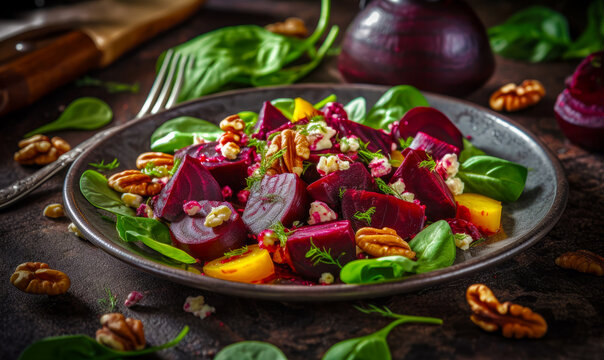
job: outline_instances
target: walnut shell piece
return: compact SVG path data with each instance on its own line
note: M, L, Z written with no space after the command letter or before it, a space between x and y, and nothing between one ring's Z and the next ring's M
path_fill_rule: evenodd
M27 262L18 266L10 279L11 283L20 290L29 293L36 294L57 295L66 293L70 286L70 278L64 273L57 270L50 269L48 264L39 262Z
M38 134L26 139L22 140L17 144L21 149L14 154L14 160L24 165L45 165L57 160L59 156L65 153L71 149L70 145L66 141L59 137L54 137L50 140L46 135Z
M489 102L490 107L494 110L511 112L520 110L536 104L545 96L545 90L542 84L536 80L524 80L518 87L514 83L510 83L503 86L491 95Z
M290 17L283 22L279 22L272 24L267 25L265 28L269 31L278 34L295 37L303 38L308 36L308 31L303 20L299 18L294 17Z
M500 303L493 293L486 285L480 284L474 284L467 289L466 296L467 301L473 312L470 318L474 323L486 331L492 332L501 329L504 336L509 338L513 337L518 339L523 337L534 338L540 338L544 336L547 331L547 324L543 317L530 309L510 302Z
M287 129L276 135L271 141L269 147L265 156L267 159L271 157L282 149L286 149L283 156L273 162L267 172L267 174L272 175L284 173L294 173L300 176L303 170L303 161L308 159L310 155L310 146L308 140L305 135L290 129Z
M141 154L137 158L136 163L137 169L144 169L149 163L153 163L154 166L165 166L168 170L172 168L174 164L174 157L173 155L160 152L146 152Z
M122 193L131 193L143 196L153 196L159 193L162 187L161 184L152 182L151 177L137 170L126 170L112 175L108 180L108 185L115 190Z
M381 229L369 227L363 227L358 230L355 235L355 240L358 247L371 256L378 257L397 255L403 256L413 260L416 254L404 240L397 234L395 230L387 227Z
M125 318L121 313L109 313L101 316L100 320L102 328L96 331L96 339L99 343L116 350L123 351L141 350L145 348L146 341L142 321L130 318Z
M585 250L580 250L572 252L568 252L561 255L555 260L555 264L563 268L575 270L581 272L600 276L604 276L604 257L598 255L592 252Z

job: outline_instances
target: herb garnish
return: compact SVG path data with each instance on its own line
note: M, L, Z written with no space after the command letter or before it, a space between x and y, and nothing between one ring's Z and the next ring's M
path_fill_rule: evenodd
M311 165L312 165L314 164L308 161L303 161L303 169L301 175L304 175L305 173Z
M342 199L347 190L347 188L341 187L339 189L339 193L338 195L340 199Z
M381 149L376 152L372 152L367 148L369 144L369 142L365 143L359 139L359 145L360 147L357 153L360 159L367 164L368 164L373 160L377 158L383 158L384 156L385 155L381 154Z
M430 154L427 154L428 160L421 161L418 166L418 167L423 168L427 168L428 170L433 172L435 169L437 165L435 160L434 160Z
M353 217L359 220L367 222L368 225L371 226L371 219L372 215L376 212L376 207L371 207L366 211L365 212L357 211L353 216Z
M174 161L173 167L168 172L169 176L173 176L175 174L179 167L181 163L182 162L180 158L175 158Z
M292 231L287 231L286 229L280 221L278 221L270 227L271 231L272 229L279 240L281 247L285 247L288 237L288 235L292 233Z
M104 163L104 159L103 161L102 159L100 163L89 163L88 165L96 168L100 171L105 171L112 170L118 167L119 167L120 163L116 157L112 162L108 163Z
M141 172L152 177L157 177L159 178L164 177L169 175L169 171L166 166L155 166L154 162L150 162L146 164L145 168L141 169Z
M97 300L99 304L105 308L105 312L108 313L113 312L117 304L117 296L114 295L111 291L109 287L105 287L104 289L107 297L106 298L102 298Z
M382 316L397 319L405 319L409 322L418 322L423 323L436 324L440 325L443 323L441 319L429 317L421 317L405 315L394 313L386 306L384 306L381 308L375 305L371 304L366 308L354 305L355 309L366 314L376 313Z
M483 237L479 239L472 242L471 242L469 246L471 247L475 247L475 246L480 244L486 241L486 238Z
M313 267L321 263L335 265L342 269L342 266L339 261L340 257L346 254L345 252L341 253L335 260L331 254L331 249L325 250L325 248L319 249L313 242L311 237L310 243L311 247L305 255L306 258L310 258L313 263Z
M76 80L76 86L96 86L103 87L110 93L126 92L137 93L139 92L140 87L138 83L132 84L121 83L112 81L105 81L87 76L84 76L83 78Z
M269 158L266 158L266 153L261 154L262 158L260 162L260 166L250 177L246 178L247 189L251 189L253 185L262 180L264 176L273 163L283 156L287 150L287 146L278 151Z
M412 137L407 137L407 139L405 140L401 138L399 139L399 143L402 149L405 149L409 147L413 141L415 139Z
M385 181L380 178L375 178L376 185L378 186L379 190L383 192L385 194L394 196L400 199L402 198L401 194L399 193L387 184L386 183Z
M244 254L248 251L248 247L249 246L245 245L243 247L229 251L224 253L224 256L228 259L233 258L231 257L239 256Z

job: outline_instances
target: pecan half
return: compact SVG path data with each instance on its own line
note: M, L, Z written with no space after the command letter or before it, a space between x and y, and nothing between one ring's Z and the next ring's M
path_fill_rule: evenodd
M604 276L604 257L598 255L592 252L585 250L580 250L572 252L568 252L561 255L555 260L556 265L568 269L572 269L581 272L600 276Z
M499 111L505 110L511 112L520 110L536 104L545 96L545 90L542 84L536 80L525 80L518 86L512 83L507 84L501 87L501 88L491 95L489 102L490 107L494 110Z
M219 125L220 129L226 132L236 133L241 135L243 133L245 126L245 122L236 114L229 116L221 121Z
M143 196L153 196L157 194L161 191L161 184L152 182L151 177L142 173L138 170L126 170L113 175L108 180L108 185L115 190L122 193L131 193Z
M96 331L96 340L100 343L113 349L123 351L141 350L145 348L146 341L142 321L130 318L125 318L121 313L110 313L102 315L100 320L102 328Z
M303 38L308 36L308 31L303 20L299 18L294 17L290 17L283 22L279 22L272 24L267 25L265 28L269 31L278 34L295 37Z
M57 270L50 269L48 264L39 262L27 262L18 266L10 278L10 282L19 289L25 292L35 294L57 295L66 293L70 286L70 278L64 273Z
M287 129L276 135L271 141L265 157L269 158L282 149L286 149L282 157L281 157L272 163L266 174L273 175L283 173L294 173L301 176L303 169L303 161L309 158L310 152L309 143L305 135L290 129Z
M136 163L137 169L144 169L149 163L153 163L154 166L164 166L168 169L172 168L174 164L174 156L172 155L160 152L146 152L141 154L137 158Z
M369 227L363 227L358 230L355 235L356 245L366 253L375 257L398 255L406 257L410 259L414 259L416 254L404 240L398 235L394 229L385 227L381 229Z
M70 150L70 146L66 141L59 137L54 137L50 140L46 135L39 134L23 140L18 143L20 150L14 154L14 160L24 165L45 165L57 160L59 156Z
M480 284L474 284L467 289L466 298L473 312L470 318L476 325L487 331L491 332L501 329L504 336L510 338L512 337L519 338L527 337L532 338L539 338L544 336L547 330L547 324L541 315L533 312L528 308L508 302L501 304L490 289L486 285Z

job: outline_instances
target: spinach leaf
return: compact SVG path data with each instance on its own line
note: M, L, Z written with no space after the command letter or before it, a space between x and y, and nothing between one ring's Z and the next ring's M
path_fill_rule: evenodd
M587 27L577 40L572 43L562 57L566 59L573 58L583 58L594 52L604 49L604 0L596 0L591 3L587 11L587 19L588 17Z
M456 247L454 241L454 236L448 223L444 220L439 220L425 228L414 237L408 244L416 254L417 260L417 267L414 269L415 273L422 273L450 266L454 263L456 255Z
M340 278L344 283L353 284L363 284L380 282L399 279L409 273L413 273L417 265L415 261L402 256L388 256L374 259L369 259L355 260L348 263L343 267L340 273Z
M242 341L227 346L220 351L215 357L214 360L288 360L280 349L270 343L257 341Z
M348 119L355 122L361 122L365 119L366 113L366 99L363 97L357 97L349 102L344 108L348 116Z
M20 356L18 360L70 360L103 359L108 360L139 356L152 353L175 346L186 336L189 330L188 326L185 326L175 338L165 344L141 350L133 351L119 351L106 347L90 337L85 335L69 335L65 336L49 337L36 342L26 348Z
M396 121L399 121L407 111L414 107L421 106L429 106L428 102L418 89L409 85L401 85L390 88L386 93L385 92L371 109L364 120L359 123L375 128L388 130L388 125Z
M238 116L243 120L245 124L244 133L248 135L250 135L254 133L254 129L256 124L257 123L259 114L251 111L243 111L238 113Z
M561 14L551 9L541 6L534 6L516 13L502 24L488 29L488 35L493 51L504 57L533 62L552 60L561 56L568 47L571 41L566 18Z
M196 136L201 137L209 141L214 141L224 132L216 125L207 121L188 116L181 116L167 121L158 127L153 133L151 137L151 150L160 152L171 153L179 149L193 144Z
M168 244L172 243L171 242L170 234L168 228L157 220L139 217L117 215L116 229L121 239L128 242L133 242L140 241L147 246L165 256L174 260L189 264L196 263L195 259L184 251Z
M116 192L107 185L107 179L103 175L96 171L92 170L86 170L82 175L80 179L80 190L85 198L95 207L117 214L129 216L134 216L135 212L133 209L125 205L121 200L117 192Z
M25 138L38 134L67 129L84 130L94 130L102 127L111 122L113 115L111 108L103 101L97 98L89 97L83 97L77 99L70 103L60 116L54 121L50 123L31 131L24 135Z
M465 161L471 157L479 155L486 155L485 152L476 147L468 140L465 137L462 139L464 148L463 149L460 153L459 160L458 158L459 163L461 163Z
M483 155L479 155L468 158L461 164L457 175L464 183L464 192L473 193L478 193L497 200L505 202L514 202L519 198L524 189L527 177L528 169L522 165L491 156Z

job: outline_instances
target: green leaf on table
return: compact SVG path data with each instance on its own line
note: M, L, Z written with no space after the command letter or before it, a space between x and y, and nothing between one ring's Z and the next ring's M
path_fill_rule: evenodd
M103 87L110 93L129 92L134 93L138 93L140 89L139 83L131 84L123 83L112 81L105 81L88 76L84 76L83 78L76 80L76 86L96 86Z
M18 360L75 360L98 359L108 360L139 356L149 354L175 346L187 335L190 328L186 325L175 338L165 344L140 350L130 351L118 351L107 347L99 343L94 339L85 335L71 335L51 337L45 338L34 343L27 347L20 356Z
M128 242L134 242L139 241L154 250L169 258L183 263L190 264L196 263L196 260L186 252L171 245L171 239L169 229L162 223L157 220L148 218L117 215L116 229L121 239Z
M477 155L469 158L461 163L457 176L464 182L464 192L469 193L477 193L504 202L513 202L517 200L522 193L525 186L528 172L527 168L519 164L492 156L482 155Z
M464 137L462 140L463 140L463 149L460 153L459 157L458 162L461 163L465 161L471 157L479 155L486 155L486 153L473 145L471 142Z
M241 341L224 347L214 358L214 360L287 360L287 358L280 349L270 343L257 341Z
M389 125L396 121L400 121L404 114L412 108L420 106L426 107L430 105L420 91L415 87L408 85L400 85L391 88L383 94L373 107L369 111L366 117L360 123L373 128L387 130Z
M95 207L117 214L129 216L135 216L135 211L124 204L117 192L110 188L107 183L107 179L103 175L96 171L92 170L86 170L82 175L80 179L80 190L84 197Z
M158 127L153 133L151 137L151 150L166 153L172 153L177 150L193 144L195 137L200 137L208 141L215 141L224 133L217 125L207 121L188 116L181 116L167 121Z
M363 97L357 97L344 106L344 109L348 115L348 119L355 122L361 122L365 119L366 113L366 99Z
M100 171L105 171L112 170L120 166L120 163L117 158L114 158L114 160L110 162L106 163L102 160L98 163L89 163L88 165L97 169Z
M113 115L111 108L103 101L97 98L89 97L83 97L75 100L67 106L59 118L52 122L29 132L23 136L26 138L38 134L46 133L55 131L68 129L81 130L94 130L102 127L111 122Z
M537 62L557 59L565 52L571 42L567 20L563 15L549 8L541 6L534 6L516 13L503 23L488 29L489 40L493 51L504 57L533 62Z
M572 58L584 58L594 52L604 49L604 0L595 0L589 6L587 12L587 26L583 33L572 43L563 55L563 58L567 59Z

